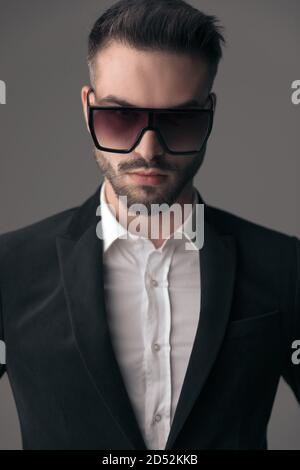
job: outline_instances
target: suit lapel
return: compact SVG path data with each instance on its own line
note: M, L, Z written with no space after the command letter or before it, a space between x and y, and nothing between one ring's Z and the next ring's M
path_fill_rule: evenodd
M96 215L96 209L99 202L100 187L94 196L85 205L81 207L72 220L70 229L68 234L57 237L57 247L65 293L72 326L77 346L90 377L110 412L114 420L134 449L147 449L139 428L112 346L106 315L103 280L102 261L102 240L96 236L96 226L100 219Z
M96 228L99 218L95 215L99 204L100 186L95 193L85 204L75 211L67 233L57 237L57 248L67 304L74 335L78 349L91 379L109 410L113 418L134 449L147 449L146 445L138 424L113 350L106 316L102 262L102 240L96 236ZM166 445L166 449L172 448L197 398L201 392L215 360L223 339L230 312L233 290L235 267L235 248L233 238L229 235L220 236L209 222L205 219L204 238L204 247L199 251L201 275L201 312L193 346L180 396ZM204 202L200 195L200 202Z
M168 438L165 449L171 449L203 388L214 363L222 343L231 308L234 284L236 260L235 251L235 243L233 237L229 235L219 235L205 217L204 232L204 245L199 252L200 260L201 286L201 306L200 317L186 373ZM204 206L205 213L209 208Z

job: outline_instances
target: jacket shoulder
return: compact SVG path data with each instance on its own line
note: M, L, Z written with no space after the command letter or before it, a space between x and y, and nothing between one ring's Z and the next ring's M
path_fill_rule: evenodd
M55 240L56 236L65 231L74 213L78 208L77 206L62 211L20 228L6 232L0 235L0 261L1 269L5 264L5 260L11 261L21 259L25 256L28 259L34 254L42 253L44 249L52 244L55 246Z
M231 212L212 206L206 206L206 219L219 233L224 234L233 235L240 244L247 243L248 246L257 246L257 244L261 244L265 245L270 243L271 248L279 248L282 246L290 245L300 241L296 236L286 234L276 229L268 227L262 224L254 222Z
M211 206L207 206L206 213L206 219L215 229L219 233L223 235L230 235L234 238L237 250L238 262L239 269L245 274L249 282L254 282L254 280L260 280L266 291L269 286L274 292L274 285L278 295L285 299L289 299L291 309L299 313L300 289L300 279L299 275L300 263L300 239L296 236L286 234L279 231L251 221L222 209ZM297 321L300 323L299 316Z

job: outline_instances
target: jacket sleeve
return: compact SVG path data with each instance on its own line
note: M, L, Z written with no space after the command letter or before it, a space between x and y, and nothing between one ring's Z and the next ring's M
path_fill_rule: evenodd
M294 393L299 404L300 404L300 240L293 236L295 243L295 259L296 271L295 281L293 289L294 309L292 320L292 325L290 338L290 350L288 356L282 375Z
M2 310L1 291L0 292L0 378L1 378L5 371L5 364L3 364L4 360L5 352L4 333L3 329Z

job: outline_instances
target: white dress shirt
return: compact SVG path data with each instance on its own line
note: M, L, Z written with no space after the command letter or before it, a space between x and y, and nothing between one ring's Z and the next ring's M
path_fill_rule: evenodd
M158 250L149 239L132 233L120 224L107 204L104 181L100 191L103 250L104 286L108 322L113 347L130 400L146 444L148 448L157 450L165 448L193 345L200 314L200 251L193 242L189 223L192 212L184 219L184 223L176 230L183 234L182 239L168 238ZM193 209L197 194L194 187ZM192 249L185 249L185 243L191 244ZM127 238L120 238L124 233Z

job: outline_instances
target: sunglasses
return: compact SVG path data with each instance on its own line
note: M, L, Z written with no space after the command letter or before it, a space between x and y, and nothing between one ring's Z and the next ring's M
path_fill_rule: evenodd
M200 152L207 142L212 129L215 106L215 98L213 94L209 94L210 108L199 107L179 108L150 108L115 106L95 106L90 104L90 94L95 93L94 89L90 88L87 95L87 109L89 129L94 143L97 149L114 153L130 153L139 143L146 130L154 130L161 145L167 153L182 155L194 154Z

